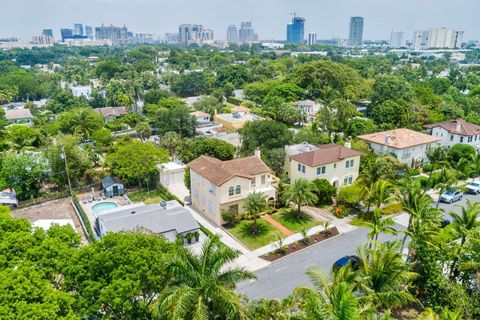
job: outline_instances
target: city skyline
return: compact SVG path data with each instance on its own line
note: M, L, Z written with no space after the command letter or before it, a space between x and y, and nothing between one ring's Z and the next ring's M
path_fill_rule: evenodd
M295 12L306 19L305 34L315 32L320 40L338 36L347 39L350 16L361 16L365 18L364 39L375 40L388 40L392 29L402 30L406 31L407 40L411 38L415 30L445 27L465 31L464 40L480 39L480 31L476 26L474 12L480 11L480 4L473 0L445 1L425 0L421 1L365 0L360 2L351 0L305 0L292 2L284 0L266 0L259 3L252 0L232 0L227 8L218 0L205 0L201 4L186 0L170 1L139 0L134 3L126 0L72 0L68 1L46 0L40 5L36 0L5 0L0 11L0 37L16 36L22 39L29 39L46 28L53 29L57 38L60 28L78 23L96 26L102 24L127 25L130 29L139 32L149 32L161 35L177 31L179 25L188 23L205 25L214 30L218 39L226 38L225 29L237 21L252 21L260 39L285 40L285 25L294 17L290 14ZM416 10L411 10L411 5L415 5Z

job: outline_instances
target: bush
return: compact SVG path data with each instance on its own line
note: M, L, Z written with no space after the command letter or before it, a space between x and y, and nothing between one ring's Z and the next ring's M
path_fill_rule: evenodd
M230 210L222 210L221 215L224 222L226 226L232 227L239 223L240 220L237 214L234 212Z
M333 209L333 214L338 218L343 218L348 216L349 214L349 209L342 205L339 205Z
M457 162L462 158L468 158L476 153L476 151L474 147L466 144L457 144L453 146L448 150L448 156L451 162Z
M429 163L425 164L423 166L423 171L426 172L431 172L433 169L433 164Z
M387 215L389 215L401 212L403 208L401 204L399 203L394 203L386 205L385 206L381 208L381 210L382 214Z
M316 195L317 195L318 199L316 203L316 205L321 206L329 205L333 203L332 199L336 194L337 191L335 187L328 182L328 180L324 179L316 179L311 183L313 183Z
M354 185L350 186L347 186L340 188L337 196L337 200L338 204L343 205L349 207L356 207L359 203L361 199L360 200L361 187Z

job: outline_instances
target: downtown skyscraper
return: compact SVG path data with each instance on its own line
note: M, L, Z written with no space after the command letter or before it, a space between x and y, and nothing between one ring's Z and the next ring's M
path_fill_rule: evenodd
M292 23L287 24L287 37L286 42L289 43L304 43L304 38L305 20L303 17L299 17L294 14L294 16L291 22Z
M238 44L239 42L239 35L238 30L236 25L230 25L227 29L227 41L231 44Z
M362 17L351 17L350 19L349 34L348 41L348 45L353 47L357 47L362 45L363 36L364 18Z

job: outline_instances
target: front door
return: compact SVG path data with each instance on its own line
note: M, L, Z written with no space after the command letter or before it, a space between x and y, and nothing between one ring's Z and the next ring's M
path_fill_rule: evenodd
M113 186L113 195L115 196L119 194L118 186Z

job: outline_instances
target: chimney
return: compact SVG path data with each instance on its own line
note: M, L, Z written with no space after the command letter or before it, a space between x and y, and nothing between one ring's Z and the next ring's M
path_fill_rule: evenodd
M258 146L255 150L255 153L254 153L257 158L261 159L261 151L259 147Z
M457 120L455 120L456 125L455 130L456 132L460 133L461 129L461 125L459 121Z
M344 145L346 148L351 148L351 142L345 142Z

